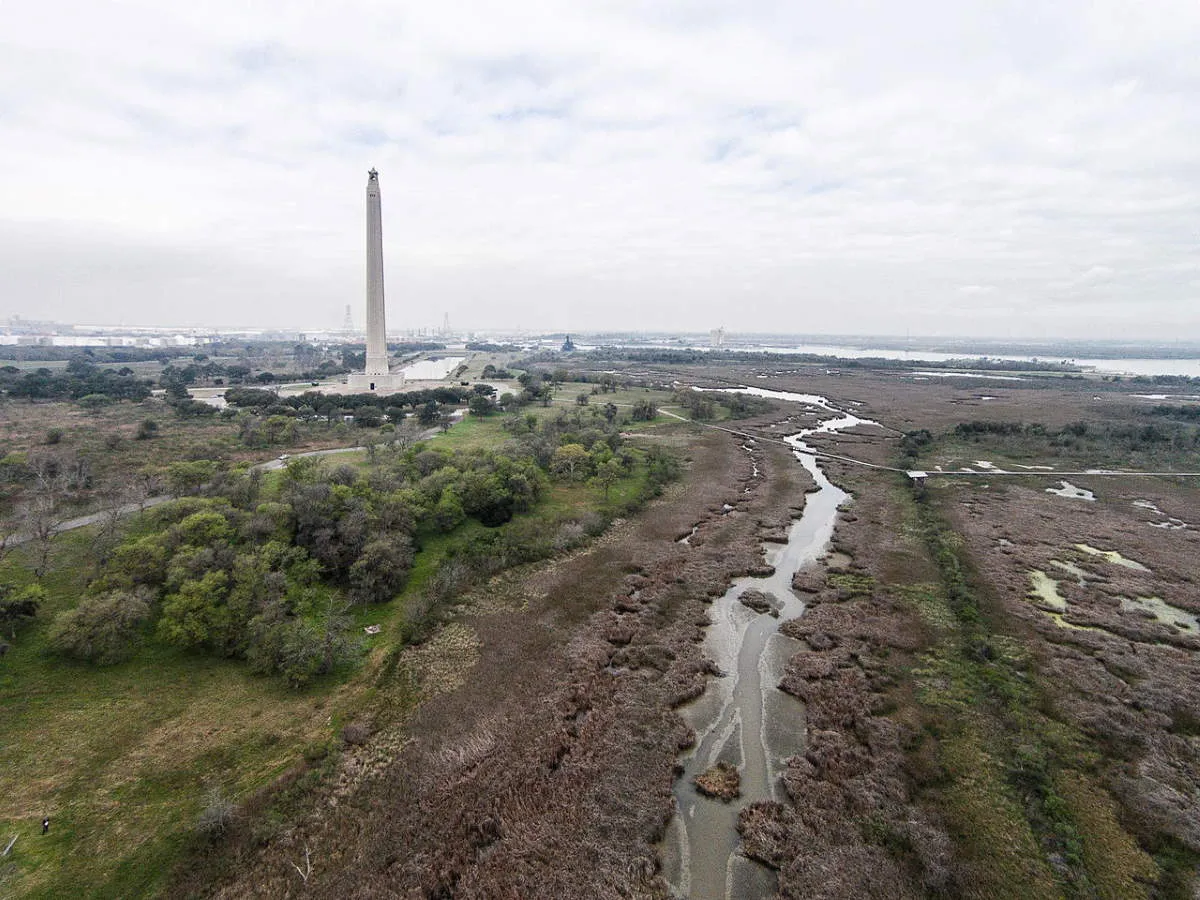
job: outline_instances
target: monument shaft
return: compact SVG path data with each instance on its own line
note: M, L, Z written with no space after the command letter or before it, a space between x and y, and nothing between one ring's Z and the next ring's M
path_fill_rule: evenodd
M367 210L366 229L366 355L364 372L349 375L347 381L349 388L356 391L389 392L402 387L404 383L403 373L390 374L386 340L384 282L380 191L377 171L371 168L366 191Z
M366 356L365 375L386 376L389 372L386 342L386 334L380 191L377 172L372 168L366 190L367 210L366 233L366 308Z

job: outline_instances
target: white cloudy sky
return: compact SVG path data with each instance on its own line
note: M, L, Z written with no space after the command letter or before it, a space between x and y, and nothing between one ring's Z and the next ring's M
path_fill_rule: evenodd
M444 312L461 327L593 328L871 333L1197 337L1200 327L1200 10L1197 0L961 2L541 2L112 2L107 0L3 0L0 32L0 315L116 323L338 326L347 302L362 322L363 191L367 167L381 170L390 324L393 329L438 325Z

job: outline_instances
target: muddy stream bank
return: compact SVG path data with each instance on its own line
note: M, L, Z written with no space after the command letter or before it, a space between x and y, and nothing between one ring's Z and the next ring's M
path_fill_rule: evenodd
M816 561L830 542L839 507L849 496L826 478L804 438L874 423L837 409L821 396L741 387L735 391L802 404L821 411L820 423L785 438L800 465L812 475L816 488L806 496L802 514L790 524L786 544L766 544L766 561L775 571L767 577L740 577L712 606L703 649L724 675L711 680L703 695L679 711L696 736L696 744L681 760L683 771L675 786L676 811L661 847L664 874L678 896L698 900L769 897L775 890L775 872L739 854L738 812L755 801L778 799L778 777L786 759L803 751L805 735L802 703L777 688L786 661L804 645L779 633L779 624L804 612L804 605L792 588L793 574ZM728 802L699 793L694 779L720 762L738 769L740 796ZM740 601L746 591L756 591L773 596L775 609L758 613Z

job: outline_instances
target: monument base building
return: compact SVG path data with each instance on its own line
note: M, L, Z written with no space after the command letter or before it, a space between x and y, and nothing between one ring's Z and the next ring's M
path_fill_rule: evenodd
M394 393L402 390L405 385L405 379L402 373L392 373L385 375L371 375L363 373L353 373L348 376L347 386L353 393L366 393L371 392L387 394Z

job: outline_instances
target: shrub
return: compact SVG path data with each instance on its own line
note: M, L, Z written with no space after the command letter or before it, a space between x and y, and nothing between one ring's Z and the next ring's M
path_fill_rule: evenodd
M286 618L274 623L265 623L258 629L247 655L253 670L262 673L279 673L292 688L304 687L314 676L327 671L325 647L321 630L314 624L299 618Z
M114 401L107 394L92 393L79 398L78 404L87 409L97 409L110 404Z
M76 608L60 614L52 623L49 633L49 641L55 652L101 665L110 665L127 659L133 652L141 626L149 619L150 605L144 597L137 593L127 592L113 592L101 596L85 598Z
M233 824L236 816L236 806L224 796L218 788L212 788L206 796L205 805L197 820L196 827L198 832L205 837L212 839L218 838L225 834Z
M359 719L347 724L342 731L342 739L346 745L361 745L366 743L369 739L372 733L372 729L371 724L367 721Z
M582 524L575 522L566 522L560 526L553 540L554 550L559 551L570 549L582 543L586 538L586 532Z

